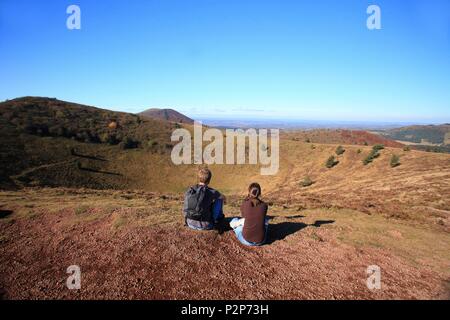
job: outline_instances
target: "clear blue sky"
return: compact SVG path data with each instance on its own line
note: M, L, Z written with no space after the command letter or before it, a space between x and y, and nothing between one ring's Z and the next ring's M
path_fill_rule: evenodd
M45 96L129 112L138 112L150 107L171 107L192 116L278 118L332 120L450 122L450 0L373 0L286 1L240 0L205 1L193 0L73 0L0 0L0 101L26 95ZM381 6L382 29L371 31L366 28L366 10L369 3ZM80 5L82 29L71 31L66 28L66 8L72 4Z

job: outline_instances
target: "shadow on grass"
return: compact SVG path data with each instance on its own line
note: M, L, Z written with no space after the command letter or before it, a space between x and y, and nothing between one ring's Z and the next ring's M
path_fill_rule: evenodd
M335 222L334 220L319 220L311 224L307 224L300 222L284 222L276 224L269 224L269 232L268 239L266 244L271 244L277 241L285 239L286 237L299 231L307 227L313 227L318 228L322 226L322 225L331 224Z
M71 155L76 157L85 158L87 159L101 161L106 162L109 161L105 159L97 156L84 155L77 152L73 149L71 149Z
M0 210L0 219L6 218L6 217L10 216L13 212L12 210Z
M282 217L282 218L290 220L293 219L297 219L304 218L307 216L301 215L292 215L290 216L279 216L277 217ZM265 217L270 221L276 218L276 216L272 216L268 215Z
M122 174L113 172L99 170L87 168L79 166L79 170L91 172L96 173L104 174L109 175L122 176Z

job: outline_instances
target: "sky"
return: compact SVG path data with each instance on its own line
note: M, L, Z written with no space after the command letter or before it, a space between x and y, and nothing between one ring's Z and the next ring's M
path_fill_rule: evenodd
M238 0L97 0L0 0L0 101L25 96L44 96L116 110L136 113L151 107L173 108L192 117L270 119L439 123L450 122L450 1L446 0L340 0L290 1ZM381 30L369 30L366 25L368 5L377 4L381 10ZM68 6L74 4L81 8L81 30L69 30L66 25Z

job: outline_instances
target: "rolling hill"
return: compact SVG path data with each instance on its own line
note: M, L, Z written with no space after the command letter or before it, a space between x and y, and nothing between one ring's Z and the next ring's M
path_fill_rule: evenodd
M402 144L387 137L382 136L362 130L332 129L316 129L312 130L302 130L286 131L285 135L286 137L295 141L302 141L311 143L332 144L341 144L364 145L371 145L382 144L389 147L402 147Z
M171 153L170 135L175 125L165 121L143 118L133 114L111 111L48 98L32 97L24 97L0 103L0 169L1 187L14 187L20 185L44 185L53 186L64 185L77 187L110 188L126 187L126 179L119 174L114 174L116 170L114 159L120 157L123 150L141 150L150 155ZM104 156L110 158L105 161Z
M164 109L152 108L147 110L140 113L138 114L141 116L149 118L163 120L173 122L188 124L193 124L194 120L182 114L175 110L171 109Z
M397 140L408 142L415 144L432 145L450 145L450 124L444 124L440 125L420 125L404 127L387 130L383 134L392 139Z

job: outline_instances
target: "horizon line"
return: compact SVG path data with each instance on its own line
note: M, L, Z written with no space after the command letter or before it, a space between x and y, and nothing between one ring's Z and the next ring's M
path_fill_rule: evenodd
M179 111L184 108L172 107L157 107L153 106L149 107L143 107L142 111L136 112L125 111L123 107L105 106L70 100L62 99L56 97L25 95L14 98L6 98L0 102L29 98L50 99L55 99L60 101L88 106L115 112L120 112L139 115L140 113L150 109L160 109L158 110L170 109L180 113L196 121L241 121L258 123L263 122L286 122L290 124L311 123L349 124L398 125L443 125L450 124L450 118L445 120L428 119L400 120L363 119L337 119L315 118L307 117L303 118L299 116L294 115L289 118L285 116L274 117L269 115L257 116L258 112L251 114L232 116L232 113L228 113L225 117L223 114L216 115L200 114L190 114L189 112Z

